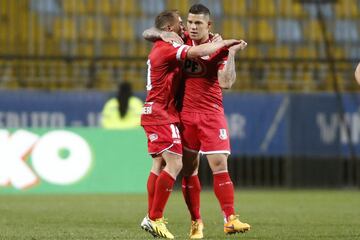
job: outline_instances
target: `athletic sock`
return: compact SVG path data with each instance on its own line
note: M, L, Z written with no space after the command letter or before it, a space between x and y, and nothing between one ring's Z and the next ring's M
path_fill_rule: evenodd
M158 177L159 176L152 172L150 172L147 183L148 202L148 213L150 213L152 204L153 202L155 191L156 181Z
M189 211L191 215L191 219L194 221L198 219L201 219L200 212L200 199L201 185L197 174L193 176L187 177L183 177L182 180L182 189L183 195Z
M149 214L150 219L154 220L163 217L163 212L168 199L173 189L173 184L174 186L175 181L166 171L162 171L160 175L158 177L156 182L154 198L150 212L150 216Z
M229 172L220 172L222 173L217 173L213 174L214 191L217 198L219 202L224 215L227 219L230 215L234 214L234 189L233 184L228 173Z

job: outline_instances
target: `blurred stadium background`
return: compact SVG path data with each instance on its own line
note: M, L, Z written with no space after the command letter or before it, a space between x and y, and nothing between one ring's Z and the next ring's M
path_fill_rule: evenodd
M117 84L126 81L131 82L138 96L144 99L147 69L146 60L151 44L142 39L143 30L152 26L155 15L164 9L179 9L185 21L188 9L194 3L201 2L210 8L214 25L213 32L218 32L225 38L242 38L249 43L248 48L237 56L237 81L233 89L224 93L225 110L229 123L232 151L229 162L231 176L236 188L236 207L252 226L252 231L240 237L247 239L359 239L360 135L360 94L354 78L354 69L360 58L360 0L75 0L0 0L0 239L145 239L149 236L138 227L146 211L146 181L151 162L146 150L146 140L142 129L122 130L105 130L100 128L99 121L103 104L116 90ZM222 218L214 196L211 191L202 191L202 211L206 225L205 234L208 239L225 239L222 230ZM166 211L171 231L186 239L189 221L181 195L178 190L170 200ZM211 189L212 177L206 161L202 161L199 174L204 189ZM316 188L316 190L295 190L299 188ZM318 188L332 188L325 191Z
M213 32L221 33L224 38L242 38L249 43L248 48L237 56L237 81L231 91L225 93L224 100L232 136L233 153L230 163L232 176L237 186L312 187L331 187L360 186L360 135L359 88L354 78L354 69L360 58L360 0L326 0L320 1L274 0L35 0L0 0L0 123L2 129L18 129L80 127L97 127L102 104L115 90L118 83L125 81L131 82L140 97L144 98L147 68L146 60L151 44L142 39L143 30L152 26L155 15L164 9L179 9L185 21L188 9L194 2L201 2L210 8L214 25ZM211 178L207 164L204 160L200 173L204 186L210 186ZM145 152L145 141L142 136L136 141ZM144 169L144 182L148 165Z
M185 18L190 5L200 1L184 0L134 0L130 1L120 0L0 0L0 20L1 88L10 89L28 88L57 90L62 89L68 90L79 89L113 90L119 81L127 80L132 82L138 91L143 91L146 72L144 62L151 45L143 40L142 35L143 30L151 26L157 13L164 9L179 9ZM303 4L296 0L205 0L201 2L211 9L214 22L214 31L222 34L224 38L239 37L247 40L249 44L248 49L239 55L237 70L239 80L234 87L234 91L294 91L299 92L334 91L334 86L330 62L334 60L338 89L355 92L357 88L353 75L354 66L360 55L359 39L360 13L358 0L320 1L320 10L325 22L318 18L317 4ZM326 42L330 45L330 57L327 51ZM321 24L325 24L325 35Z

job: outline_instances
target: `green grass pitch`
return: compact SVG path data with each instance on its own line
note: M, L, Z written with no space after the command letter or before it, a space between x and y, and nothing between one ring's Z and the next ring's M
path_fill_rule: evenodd
M248 233L228 236L224 235L222 227L223 221L218 204L212 191L203 191L201 197L201 210L205 226L205 239L254 239L277 240L284 239L288 240L301 239L360 239L360 191L295 190L291 191L283 190L237 190L235 198L236 209L240 212L242 220L251 224L252 228ZM69 195L65 196L55 195L24 195L8 196L0 195L0 239L28 240L51 239L153 239L150 235L142 230L139 225L146 212L146 195L142 194L120 195ZM187 239L190 219L180 191L174 191L165 210L165 216L169 221L168 227L177 239Z

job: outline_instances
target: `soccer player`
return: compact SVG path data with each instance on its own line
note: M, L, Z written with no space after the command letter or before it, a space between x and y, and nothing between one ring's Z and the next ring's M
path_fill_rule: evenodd
M173 187L176 178L182 167L182 145L178 128L179 118L175 105L175 94L177 90L179 82L180 66L181 61L209 55L226 46L232 46L241 42L238 40L225 40L214 43L210 43L195 47L175 43L171 44L158 39L154 44L148 58L147 96L144 105L141 117L141 123L148 139L148 150L153 159L153 163L148 180L148 215L142 220L141 227L145 230L149 232L154 236L171 239L174 237L167 228L163 216L164 209ZM180 16L174 11L164 11L157 16L155 20L155 26L164 31L172 31L180 35L183 34L184 28ZM162 167L165 162L165 168Z
M250 230L250 225L240 221L234 210L234 191L233 184L228 173L227 160L230 150L229 135L222 102L222 89L229 89L236 80L235 63L235 54L246 47L247 43L242 40L240 44L227 48L223 48L213 54L201 58L186 60L183 66L184 92L180 117L180 127L183 144L183 171L182 187L185 200L191 215L192 222L190 232L190 239L203 238L203 225L200 213L200 195L201 187L198 177L199 153L206 155L213 174L214 191L224 215L224 231L227 235ZM194 46L199 46L214 41L209 31L211 25L209 9L201 4L195 4L190 8L187 21L188 32L184 41L188 44ZM162 32L153 29L149 29L143 33L149 40L162 37Z
M359 85L360 85L360 63L359 63L356 68L355 73L355 78Z

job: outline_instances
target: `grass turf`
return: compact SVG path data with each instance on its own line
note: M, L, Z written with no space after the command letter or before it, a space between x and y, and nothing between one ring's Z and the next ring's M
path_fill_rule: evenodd
M253 225L251 231L245 234L225 236L222 229L223 220L216 199L211 191L203 191L201 197L201 210L205 225L205 239L272 239L277 240L288 239L360 239L360 191L346 191L300 190L293 191L255 190L246 190L238 191L235 197L237 210L241 212L241 219ZM146 194L131 195L74 195L62 196L33 195L0 196L0 239L25 239L29 240L42 239L152 239L151 235L140 229L139 225L146 212ZM170 198L165 214L169 222L168 227L177 239L187 239L190 219L180 192L175 191Z

